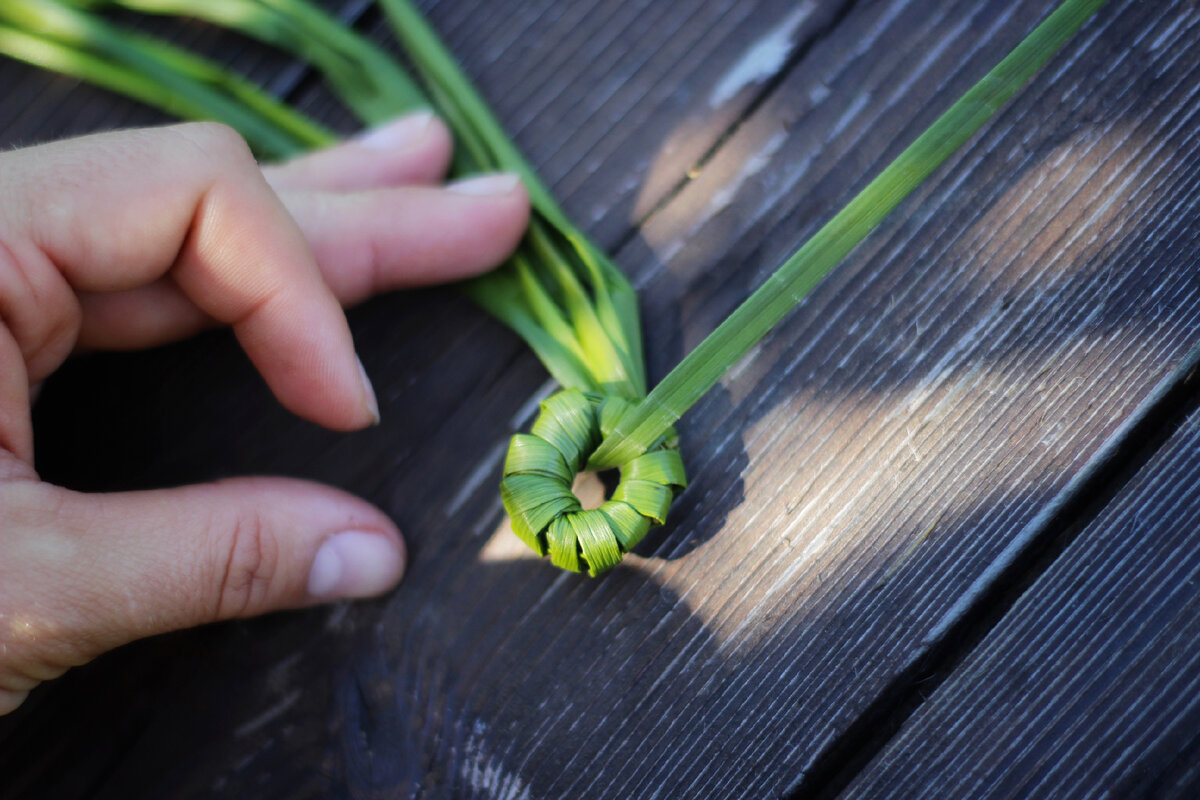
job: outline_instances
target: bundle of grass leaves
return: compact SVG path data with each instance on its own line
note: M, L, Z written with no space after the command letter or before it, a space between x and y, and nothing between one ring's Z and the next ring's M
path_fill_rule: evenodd
M334 142L334 134L222 67L166 43L116 26L102 14L106 8L201 18L290 52L313 66L364 125L376 125L403 113L432 108L447 121L457 138L453 175L502 170L521 175L535 209L527 235L507 265L465 285L469 296L522 337L562 388L544 401L531 431L512 437L500 490L515 533L536 552L562 568L595 576L610 569L656 525L664 524L673 499L687 484L673 424L935 169L953 153L1035 74L1106 0L1066 0L827 223L656 386L648 392L636 295L623 275L568 219L411 0L380 0L409 68L308 0L4 0L0 5L0 53L107 87L184 118L217 120L235 127L261 157L282 158ZM571 488L579 471L620 469L620 481L600 508L584 509Z

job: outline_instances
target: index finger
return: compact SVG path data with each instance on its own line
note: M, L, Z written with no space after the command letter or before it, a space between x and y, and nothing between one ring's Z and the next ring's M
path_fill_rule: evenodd
M296 413L333 428L354 429L376 420L374 397L358 363L344 313L323 280L305 239L264 178L242 138L225 126L202 123L93 136L0 155L0 172L6 176L0 199L0 241L29 241L77 291L104 292L125 290L148 284L168 273L202 312L232 326L241 345L281 402Z

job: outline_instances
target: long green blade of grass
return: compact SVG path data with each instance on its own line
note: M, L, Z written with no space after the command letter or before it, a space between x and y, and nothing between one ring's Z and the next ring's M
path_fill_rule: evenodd
M329 131L278 102L264 92L213 63L156 40L119 29L93 16L53 0L3 0L0 4L0 21L6 32L0 51L32 64L75 76L129 95L180 116L220 120L238 129L259 153L271 157L284 157L332 143L337 138Z
M629 382L625 395L640 396L645 394L645 370L636 295L625 277L600 249L591 244L561 210L550 192L504 131L500 123L426 20L409 0L380 0L381 5L391 21L397 36L408 52L439 107L457 129L459 125L472 129L474 138L488 155L485 163L492 168L520 173L530 193L536 212L544 218L545 234L559 239L555 246L572 260L582 279L590 286L596 316L614 347L614 355ZM615 375L618 364L607 364L607 372Z
M157 15L191 16L230 29L296 55L319 69L338 95L366 124L373 125L382 123L401 113L430 107L429 100L408 74L381 48L311 2L301 0L66 0L77 7L95 10L110 7Z
M589 466L595 470L617 466L645 451L805 296L915 188L965 142L1043 66L1089 17L1102 6L1106 0L1067 0L1006 57L969 90L804 245L662 380L644 401L619 422L593 455Z

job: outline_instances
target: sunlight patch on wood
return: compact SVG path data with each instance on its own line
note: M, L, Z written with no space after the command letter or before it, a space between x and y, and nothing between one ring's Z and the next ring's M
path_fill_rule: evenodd
M489 537L480 552L479 559L481 563L503 563L517 561L536 561L540 558L521 542L512 530L509 518L505 515L500 523ZM554 569L547 561L546 569Z

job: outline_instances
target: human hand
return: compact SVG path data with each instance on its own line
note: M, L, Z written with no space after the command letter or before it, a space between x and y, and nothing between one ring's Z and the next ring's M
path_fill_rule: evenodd
M0 715L16 709L35 685L133 639L203 623L387 591L405 567L402 541L392 522L378 509L343 492L297 480L250 478L158 491L87 495L42 483L34 470L30 389L57 368L74 349L134 349L174 340L211 325L227 323L280 402L299 415L337 430L359 429L379 419L374 393L359 364L340 305L358 302L381 290L464 278L500 263L516 245L528 220L528 197L514 176L491 176L439 187L450 158L450 137L444 125L428 115L414 115L339 146L261 170L240 137L223 125L197 124L105 134L0 154L0 547Z

